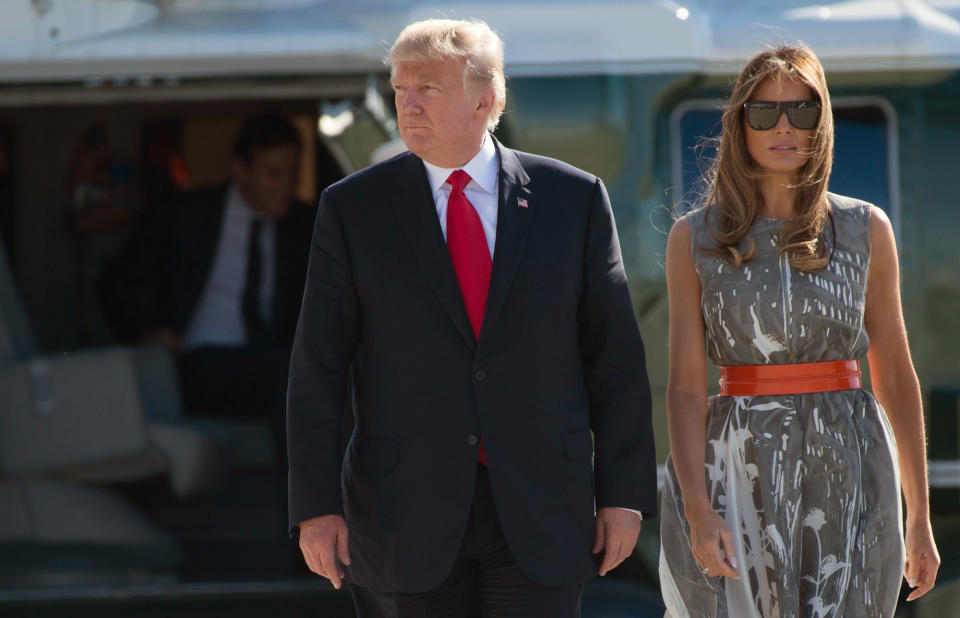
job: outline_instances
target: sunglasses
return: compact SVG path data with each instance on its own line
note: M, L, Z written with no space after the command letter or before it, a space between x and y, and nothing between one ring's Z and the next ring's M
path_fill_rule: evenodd
M789 122L795 129L808 130L815 128L819 119L821 111L821 105L819 101L813 100L799 100L797 101L752 101L744 103L747 122L752 129L760 131L769 130L775 127L779 121L781 114L785 112Z

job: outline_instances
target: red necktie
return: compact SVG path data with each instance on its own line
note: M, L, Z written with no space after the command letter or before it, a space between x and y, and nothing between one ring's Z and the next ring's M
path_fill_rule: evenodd
M474 335L478 339L481 331L492 267L492 262L485 234L479 217L474 207L464 194L463 190L472 178L462 170L456 170L446 179L452 188L447 207L447 246L456 274L466 310ZM486 459L482 440L479 446L479 461L485 465Z

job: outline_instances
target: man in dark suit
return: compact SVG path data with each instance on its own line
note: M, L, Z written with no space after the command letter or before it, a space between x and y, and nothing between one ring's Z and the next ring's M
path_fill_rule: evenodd
M230 184L188 193L171 203L153 209L122 251L106 267L100 285L106 317L122 340L164 344L176 352L183 400L187 413L235 417L271 417L276 431L281 436L286 383L286 369L300 307L315 209L294 199L301 148L299 133L283 117L264 115L249 120L236 135Z
M359 616L502 616L559 618L578 615L582 582L609 571L633 551L643 517L655 515L656 487L649 390L642 343L633 313L609 200L600 179L560 162L507 149L487 131L498 121L505 98L501 41L483 22L429 20L407 26L390 51L400 133L410 152L372 166L326 189L320 201L301 316L292 355L288 396L288 426L290 522L310 568L339 586L347 578ZM341 413L351 402L356 426L347 444L341 440Z

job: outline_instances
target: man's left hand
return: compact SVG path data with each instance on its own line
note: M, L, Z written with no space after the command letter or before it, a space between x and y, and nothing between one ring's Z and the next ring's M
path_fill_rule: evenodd
M613 507L605 507L599 509L596 516L596 527L595 542L591 552L597 554L604 550L604 556L598 575L603 576L618 565L633 552L641 529L642 521L639 515L626 509Z

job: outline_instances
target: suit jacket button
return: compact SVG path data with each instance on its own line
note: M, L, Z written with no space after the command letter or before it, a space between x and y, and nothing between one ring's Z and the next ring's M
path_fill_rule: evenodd
M467 441L470 446L474 446L478 444L479 440L477 436L475 435L469 435L467 439Z
M486 372L483 370L479 370L475 372L475 378L477 381L481 381L485 380L486 376Z

